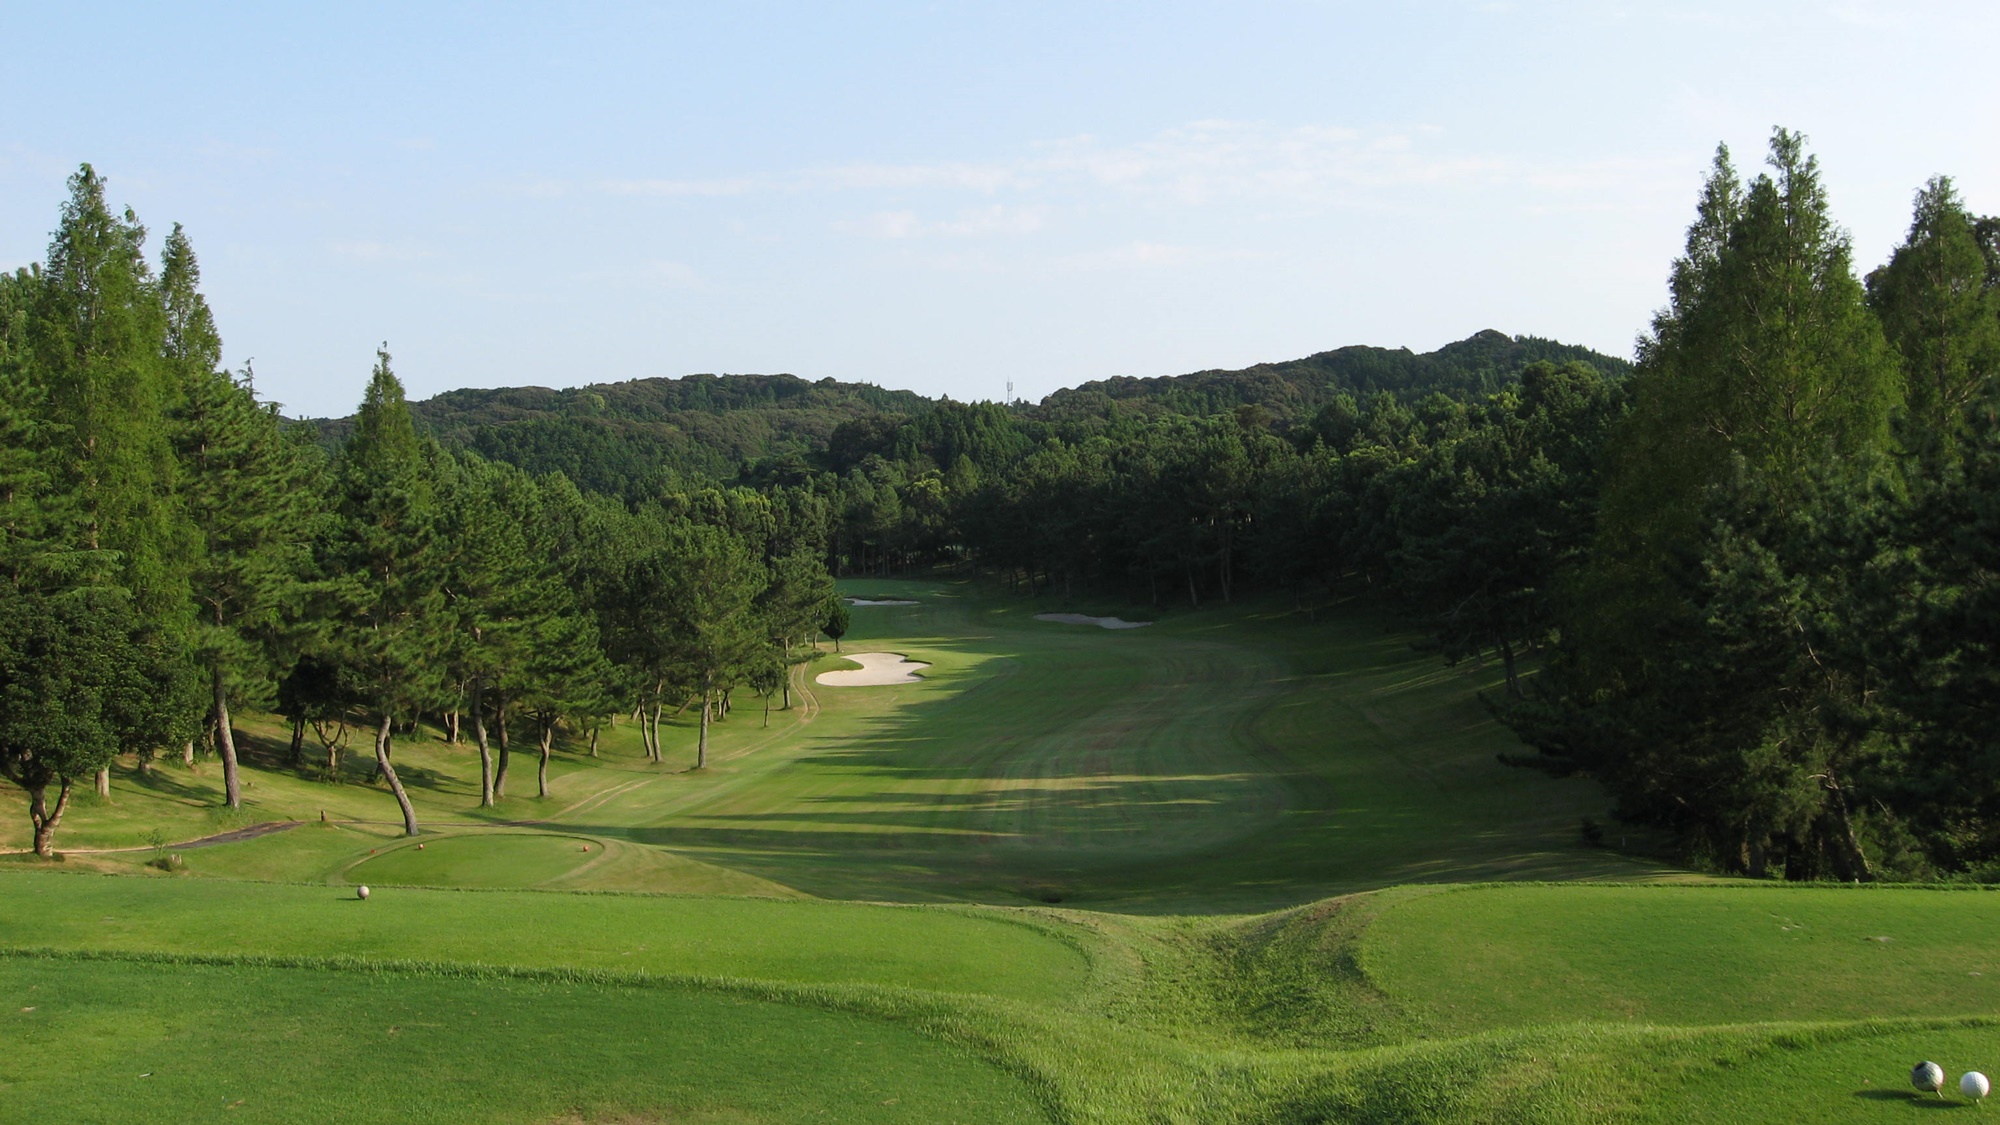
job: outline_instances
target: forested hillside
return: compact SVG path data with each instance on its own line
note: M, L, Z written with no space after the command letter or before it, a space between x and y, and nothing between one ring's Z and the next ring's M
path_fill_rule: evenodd
M1360 398L1382 391L1408 401L1436 392L1459 398L1489 395L1518 380L1523 369L1535 362L1583 362L1612 377L1629 372L1629 363L1585 348L1530 336L1511 336L1489 329L1428 353L1359 345L1323 352L1298 360L1260 364L1241 370L1211 370L1173 377L1138 378L1124 377L1093 381L1049 395L1040 406L1042 415L1056 419L1106 411L1111 404L1152 413L1216 414L1254 403L1282 422L1307 417L1342 394Z
M537 474L559 471L588 490L614 494L640 494L689 479L729 480L745 462L821 450L839 423L857 418L908 415L928 408L930 401L915 393L825 379L813 383L790 375L698 375L675 379L648 378L562 389L535 387L454 390L411 405L418 426L450 448L467 449ZM315 422L324 439L338 443L351 429L352 418Z
M531 387L454 390L410 405L419 427L451 449L467 449L534 473L559 472L591 491L638 495L695 480L728 481L759 464L846 469L870 453L884 453L904 420L949 403L910 392L828 379L809 381L790 375L696 375L679 378L647 378L562 389ZM1043 423L1029 434L1092 432L1124 419L1216 415L1255 405L1281 430L1301 426L1339 397L1364 398L1379 392L1410 403L1437 392L1459 399L1482 397L1519 382L1523 369L1535 362L1582 362L1613 378L1627 373L1629 363L1578 346L1487 330L1429 353L1354 345L1298 360L1167 377L1102 379L1055 392L1038 404L1014 403L1007 411L1021 421ZM352 418L315 420L323 439L336 443L348 434Z

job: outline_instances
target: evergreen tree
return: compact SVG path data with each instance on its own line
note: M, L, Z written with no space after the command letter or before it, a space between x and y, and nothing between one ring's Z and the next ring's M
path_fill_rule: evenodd
M793 649L807 643L817 630L835 596L833 583L816 551L802 545L772 561L770 583L759 600L760 613L771 629L770 643L775 650L776 680L771 690L784 690L786 708L790 706L790 668L810 657L795 654Z
M220 341L199 286L199 265L178 223L164 245L160 287L166 312L165 360L179 387L175 423L181 507L192 534L193 655L206 672L216 744L223 765L226 802L231 809L241 805L241 783L230 715L232 700L270 704L285 608L296 604L307 565L315 495L309 490L298 447L284 439L276 413L257 404L247 368L240 381L219 369Z
M181 627L187 612L188 536L177 504L175 452L167 419L178 404L178 389L164 362L166 331L164 308L143 250L146 231L128 210L121 219L106 205L103 181L87 163L69 181L71 192L54 235L29 325L32 375L44 390L59 487L76 495L78 547L119 552L119 576L141 614L165 631Z
M111 723L130 740L122 747L143 757L192 733L202 694L188 654L190 539L179 503L170 417L179 392L164 361L166 326L159 288L144 255L145 230L130 211L116 215L106 203L104 182L87 163L74 176L23 326L25 375L38 389L52 490L64 496L62 527L54 533L76 559L93 563L63 580L70 585L112 584L121 594L81 597L90 614L46 617L100 634L113 603L135 631L127 655L150 662L131 671L158 691L147 703L161 721ZM108 760L98 770L98 791L108 794Z
M692 524L675 535L669 548L673 562L669 616L661 623L668 644L667 666L698 696L701 706L696 769L706 767L708 734L718 697L747 677L764 643L766 627L753 608L766 583L765 571L740 538L720 528Z
M329 622L329 645L377 722L374 746L377 769L396 797L408 835L418 834L415 813L390 758L394 722L434 697L449 635L437 536L437 496L425 450L415 432L402 387L393 373L388 352L381 349L354 428L335 467L335 496L339 520L323 548L322 616Z
M1816 533L1854 485L1842 464L1868 466L1885 443L1901 380L1850 267L1847 239L1831 222L1817 168L1798 135L1779 129L1771 139L1770 172L1742 189L1722 151L1673 276L1673 303L1642 346L1632 413L1616 435L1599 532L1560 614L1561 644L1551 659L1540 699L1510 709L1508 720L1540 754L1525 764L1599 777L1619 800L1621 816L1671 826L1726 866L1759 871L1769 847L1784 851L1788 875L1816 871L1821 853L1858 878L1868 872L1846 809L1845 772L1859 744L1849 721L1866 682L1824 672L1809 640L1819 605L1811 593L1829 574Z
M1907 389L1907 409L1902 430L1903 444L1929 461L1950 460L1967 418L1967 408L1989 393L2000 367L2000 288L1980 245L1974 220L1966 213L1949 177L1934 177L1918 195L1908 236L1886 265L1868 276L1868 299L1903 363Z
M851 612L844 601L837 598L830 600L825 610L825 615L819 627L821 632L833 641L837 653L841 639L847 632L851 623Z

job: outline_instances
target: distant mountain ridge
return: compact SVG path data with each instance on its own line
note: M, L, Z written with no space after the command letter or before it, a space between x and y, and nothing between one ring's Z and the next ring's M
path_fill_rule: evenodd
M1460 398L1490 394L1517 380L1522 369L1536 361L1587 363L1617 378L1630 373L1630 362L1579 346L1532 336L1513 336L1487 329L1426 354L1357 344L1295 360L1260 364L1238 370L1209 370L1176 376L1096 380L1050 394L1041 405L1044 410L1061 416L1101 408L1110 403L1150 403L1165 411L1206 415L1250 404L1262 406L1281 419L1303 419L1340 393L1362 398L1378 392L1408 399L1438 393Z
M561 471L586 489L625 494L670 477L732 479L749 463L822 454L842 423L905 418L926 413L944 402L910 391L824 378L813 382L788 374L698 374L677 378L644 378L561 389L534 386L450 391L411 405L419 426L449 447L463 448L537 472ZM1364 346L1346 347L1291 361L1154 378L1113 377L1054 392L1039 403L1009 407L1029 417L1056 420L1132 412L1210 415L1253 403L1283 422L1301 422L1339 393L1361 397L1380 392L1413 399L1435 392L1464 398L1497 391L1535 360L1581 361L1622 377L1629 363L1575 345L1488 330L1428 353ZM343 439L352 419L322 419L311 422L328 441Z

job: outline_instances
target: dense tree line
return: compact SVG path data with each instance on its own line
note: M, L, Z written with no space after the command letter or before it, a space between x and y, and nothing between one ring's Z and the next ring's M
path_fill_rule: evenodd
M1626 821L1667 829L1695 859L1723 870L1846 879L2000 870L2000 724L1993 715L1995 544L2000 478L1995 372L2000 368L2000 221L1969 215L1946 178L1923 188L1907 238L1883 267L1859 279L1813 160L1796 134L1776 133L1768 173L1745 182L1722 150L1632 378L1610 365L1526 355L1522 367L1359 395L1330 389L1311 412L1271 410L1264 380L1193 379L1131 408L1096 390L1053 397L1036 409L942 403L919 417L859 419L837 429L821 462L760 465L764 478L828 497L834 565L863 574L947 558L987 566L1028 591L1093 589L1152 603L1234 598L1248 588L1299 594L1366 583L1400 604L1449 659L1490 652L1507 670L1501 713L1533 748L1518 764L1601 780ZM1187 412L1159 407L1171 393Z
M0 278L0 712L0 772L27 793L36 851L48 855L76 784L94 776L103 792L116 755L135 753L143 765L176 748L192 762L197 739L215 746L230 807L242 801L231 709L274 708L293 722L292 761L303 766L309 729L335 769L350 725L371 731L376 775L397 798L408 832L418 828L392 756L395 735L429 715L478 744L484 805L504 797L512 731L525 726L539 752L539 792L559 729L590 740L609 715L634 712L657 759L662 708L700 706L702 765L709 721L738 688L776 693L833 602L819 515L810 504L727 487L660 491L637 503L584 492L559 473L535 475L419 435L386 351L379 354L359 415L329 456L311 429L286 425L255 393L250 373L219 370L221 347L190 242L176 226L153 267L137 217L107 206L103 181L87 164L75 176L45 263Z
M1862 280L1854 275L1847 238L1833 223L1817 166L1795 133L1773 136L1768 172L1745 183L1720 151L1671 281L1672 301L1642 343L1630 412L1611 437L1596 537L1557 601L1557 642L1533 696L1507 717L1536 751L1526 764L1601 779L1616 798L1620 817L1669 829L1697 856L1726 871L1847 880L1988 871L2000 855L2000 783L1990 768L2000 735L1992 716L1992 529L1996 492L1995 374L2000 371L2000 260L1993 222L1969 216L1949 180L1936 178L1919 193L1909 234L1888 263Z
M941 403L918 417L862 419L837 428L818 468L796 457L757 466L756 482L768 490L819 497L830 514L827 536L833 566L851 574L885 573L943 561L984 567L1023 591L1097 592L1158 605L1235 599L1247 591L1288 593L1303 606L1354 584L1374 585L1424 623L1438 648L1452 659L1490 653L1505 665L1514 691L1519 653L1543 645L1552 629L1551 580L1582 553L1593 533L1600 447L1627 400L1616 367L1526 359L1492 393L1338 395L1289 426L1257 402L1205 415L1116 410L1055 416L997 405Z

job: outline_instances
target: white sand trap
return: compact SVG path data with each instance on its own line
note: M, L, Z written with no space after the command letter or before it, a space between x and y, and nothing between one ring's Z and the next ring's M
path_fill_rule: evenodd
M816 677L816 683L827 686L881 686L921 682L916 673L932 665L925 663L910 661L901 654L880 652L844 654L844 658L862 665L860 669L827 671Z
M1086 624L1108 629L1131 629L1149 626L1154 622L1136 622L1126 621L1117 617L1099 617L1070 613L1044 613L1035 615L1036 620L1073 624Z
M918 605L918 601L903 599L889 599L875 600L855 598L848 598L844 600L850 605L859 607L876 606L899 606Z

